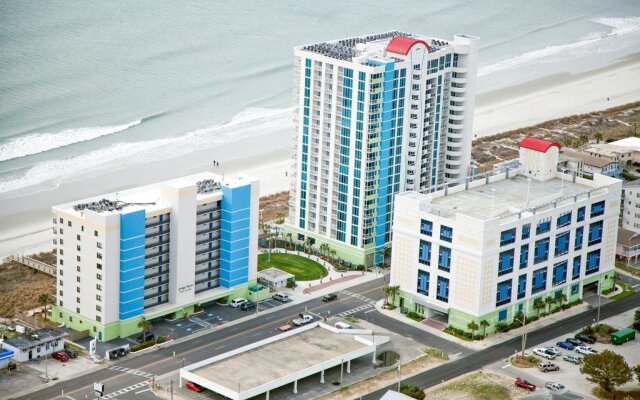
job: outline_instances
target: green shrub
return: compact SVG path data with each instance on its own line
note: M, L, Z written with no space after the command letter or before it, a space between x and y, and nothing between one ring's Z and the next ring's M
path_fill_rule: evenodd
M424 319L422 316L415 312L411 311L406 314L407 317L411 319L419 322L423 320Z
M632 325L632 326L636 331L640 332L640 321L635 321Z
M640 309L639 309L635 311L634 316L634 321L640 321Z
M508 324L503 322L499 322L495 324L496 332L508 332L510 329L511 331L511 326Z
M411 384L406 384L402 383L400 387L400 393L401 393L418 400L422 400L425 398L425 394L423 390L418 386Z

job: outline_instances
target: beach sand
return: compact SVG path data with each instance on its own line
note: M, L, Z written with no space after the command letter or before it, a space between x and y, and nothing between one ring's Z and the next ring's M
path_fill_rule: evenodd
M241 140L219 147L199 150L186 156L140 164L126 170L116 167L107 173L88 172L77 176L77 180L43 192L0 201L0 257L19 252L32 252L51 248L51 222L50 207L56 204L190 174L209 169L215 172L232 176L240 172L257 177L261 180L261 196L284 190L289 190L290 180L285 174L291 163L289 156L292 142L293 122L266 138ZM483 94L477 96L474 128L477 137L486 136L504 131L532 125L552 119L604 109L640 100L640 52L608 68L575 75L556 75L517 86ZM212 168L212 160L220 161L220 167Z

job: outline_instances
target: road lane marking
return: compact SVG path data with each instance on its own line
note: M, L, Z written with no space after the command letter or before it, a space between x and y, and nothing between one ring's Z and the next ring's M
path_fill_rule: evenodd
M240 335L249 333L258 329L262 329L270 324L261 324L261 325L232 334L207 343L200 346L194 347L181 353L180 356L184 357L184 356L198 351L203 348L222 341L226 341L232 338L238 337ZM159 364L165 363L167 359L162 359L145 365L146 369ZM377 291L380 291L381 286L376 286L376 287L363 291L361 294ZM120 377L116 374L115 376L108 378L102 380L102 383L109 382ZM240 328L239 325L237 325L226 329L228 333L236 330ZM318 309L327 306L327 304L323 303L311 309ZM334 304L342 302L347 299L340 298L332 303ZM70 391L69 393L81 392L84 388L81 388ZM225 347L224 345L222 346L214 349L214 350ZM314 300L313 298L308 301Z
M507 365L500 367L503 369L507 368L511 366L511 364L507 364Z
M220 345L222 346L215 347L214 350L218 350L223 348L227 346L223 345Z
M134 394L138 394L148 391L150 391L150 388L149 388L142 390L134 393Z
M377 310L373 309L370 309L372 310L365 311L364 314L365 314L369 313Z

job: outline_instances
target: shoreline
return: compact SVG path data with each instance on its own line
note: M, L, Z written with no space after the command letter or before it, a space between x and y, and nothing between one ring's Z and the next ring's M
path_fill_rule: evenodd
M232 175L242 172L260 179L261 196L289 189L291 183L285 174L291 163L290 159L291 135L294 123L288 122L268 136L239 140L220 146L202 149L188 154L167 159L129 165L115 165L111 171L89 171L78 175L75 180L41 192L0 200L0 259L13 253L47 250L52 248L50 230L50 206L98 194L117 191L126 188L195 173L204 170L211 170L217 173ZM528 127L545 121L602 110L634 102L640 100L640 53L636 53L608 67L574 75L558 74L515 86L477 95L474 121L475 139L496 135L502 132ZM213 159L218 160L222 166L214 169L210 163Z

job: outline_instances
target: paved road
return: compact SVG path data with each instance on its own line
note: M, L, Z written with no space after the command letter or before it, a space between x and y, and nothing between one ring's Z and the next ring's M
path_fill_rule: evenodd
M188 365L268 337L278 333L277 327L294 318L306 307L312 313L319 316L331 311L331 315L343 313L353 313L357 310L364 311L374 308L373 301L382 299L383 278L350 288L348 294L339 293L339 300L324 304L319 297L296 306L278 309L271 313L259 315L255 318L235 325L216 329L210 333L190 339L172 346L138 356L130 356L95 372L73 379L57 383L47 388L26 396L19 399L78 399L93 398L92 386L94 382L105 383L106 394L112 394L111 399L136 399L154 398L147 392L134 395L147 387L140 385L152 375L159 376L178 369L182 366L183 362ZM422 342L429 339L429 335L422 338L423 332L410 326L406 334L417 338ZM445 343L444 339L435 338ZM176 358L172 357L175 350Z
M428 388L461 375L481 368L486 365L508 357L521 348L521 337L516 337L508 341L471 354L465 357L432 369L406 380L423 388ZM595 308L531 332L527 336L527 346L535 346L554 338L563 332L569 334L582 328L593 321L597 312ZM607 304L601 307L601 320L610 317L640 306L640 291L621 300ZM388 389L397 390L397 383L362 397L362 399L379 400Z

